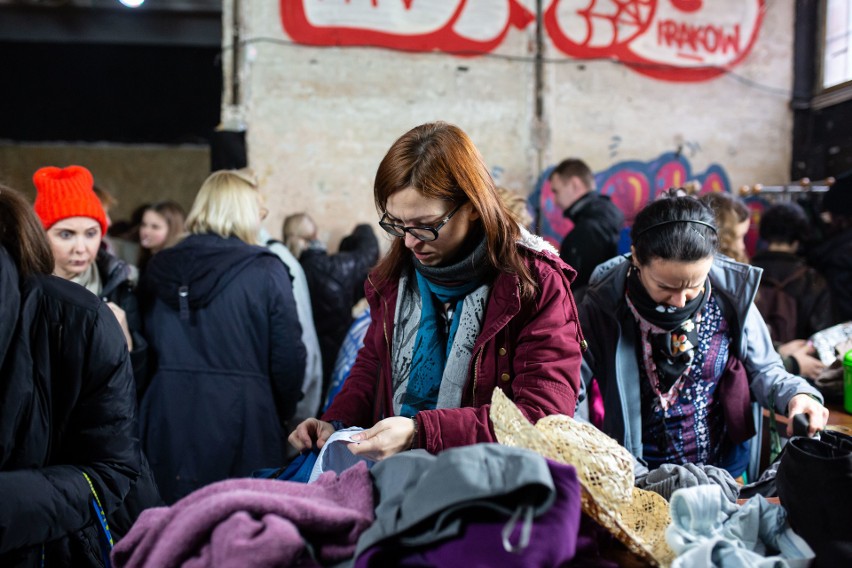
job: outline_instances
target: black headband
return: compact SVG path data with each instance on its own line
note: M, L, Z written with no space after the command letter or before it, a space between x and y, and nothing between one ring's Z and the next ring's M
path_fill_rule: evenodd
M644 229L637 233L633 240L636 241L644 234L651 230L665 225L677 223L693 223L703 225L711 229L716 234L718 234L717 228L712 224L701 220L685 219L677 219L673 220L668 220L659 222Z

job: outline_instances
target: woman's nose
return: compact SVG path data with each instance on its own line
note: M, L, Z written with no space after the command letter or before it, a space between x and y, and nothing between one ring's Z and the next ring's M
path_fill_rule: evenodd
M687 301L687 296L686 292L678 292L680 293L675 293L670 296L669 300L669 304L675 307L679 308L683 308Z
M409 233L406 232L404 239L405 245L407 248L411 249L415 248L419 244L423 242Z

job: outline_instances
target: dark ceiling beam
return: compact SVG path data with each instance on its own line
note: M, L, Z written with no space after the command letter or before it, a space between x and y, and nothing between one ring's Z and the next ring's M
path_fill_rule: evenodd
M1 5L0 10L0 41L46 43L72 43L220 47L222 34L221 12L201 10L182 11L81 8L69 6L52 8L12 5Z

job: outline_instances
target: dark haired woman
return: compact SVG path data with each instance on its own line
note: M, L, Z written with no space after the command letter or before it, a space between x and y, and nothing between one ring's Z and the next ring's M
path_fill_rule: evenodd
M716 254L719 241L712 211L692 197L673 197L653 202L640 212L632 228L631 256L614 258L597 269L580 309L581 323L588 334L589 348L584 355L583 377L587 382L593 377L598 380L604 405L603 430L627 447L635 457L643 458L652 469L664 463L699 463L724 467L736 477L745 471L749 461L747 441L754 432L749 397L788 416L804 412L810 417L810 435L824 427L829 413L821 404L822 396L803 379L787 372L774 349L765 324L753 303L761 271Z
M114 315L105 303L78 285L49 275L54 269L54 260L43 229L26 200L11 190L0 185L0 400L0 566L102 566L101 544L106 545L106 531L100 529L99 515L104 515L115 539L127 530L141 508L160 504L140 450L137 434L134 381L124 337Z
M140 272L144 271L153 255L164 249L175 245L185 233L185 223L186 215L184 210L177 202L166 200L149 205L144 210L139 228L139 239L140 251L138 265Z
M378 167L373 196L381 215L380 226L394 238L390 250L369 277L366 289L372 321L349 377L321 420L305 420L289 438L298 450L323 445L336 427L359 426L369 429L357 435L361 443L349 447L354 453L378 460L415 446L436 453L446 448L496 440L487 415L492 391L500 387L533 422L549 414L573 414L579 385L580 345L582 340L570 286L574 273L543 240L521 230L499 197L484 161L466 134L457 127L440 122L418 126L396 140Z

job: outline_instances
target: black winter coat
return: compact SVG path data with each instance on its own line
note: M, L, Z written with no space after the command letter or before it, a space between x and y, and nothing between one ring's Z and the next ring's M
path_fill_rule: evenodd
M301 253L299 260L304 270L311 298L312 309L322 357L324 398L339 350L353 321L352 308L364 295L364 283L370 268L377 262L379 251L378 242L370 225L357 225L351 235L344 239L337 254L328 254L325 248L309 248Z
M560 258L577 271L577 277L571 285L576 301L580 302L594 270L600 264L617 255L620 234L624 224L624 215L608 197L591 192L583 196L564 212L564 216L568 218L574 223L574 228L565 236L560 249Z
M248 476L253 470L283 464L286 453L286 423L293 415L300 396L306 358L289 273L280 259L265 248L248 245L237 239L207 234L191 236L152 257L140 287L144 325L152 354L153 376L141 403L141 437L163 497L169 504L203 486L226 478Z
M147 343L142 333L142 320L140 315L134 282L131 278L131 267L124 261L111 254L102 246L97 255L95 264L102 282L102 288L101 297L117 305L124 311L133 342L133 350L129 353L136 383L137 400L141 400L142 395L147 385L147 366L148 348Z
M103 301L78 285L53 276L36 276L19 283L18 273L7 251L0 246L0 566L39 566L43 542L46 566L90 566L100 564L97 523L91 505L92 494L83 472L89 475L111 523L133 491L144 465L137 437L136 406L133 378L126 345L117 321ZM151 501L134 503L135 512L158 503L155 490ZM124 513L119 529L123 533L135 518Z

